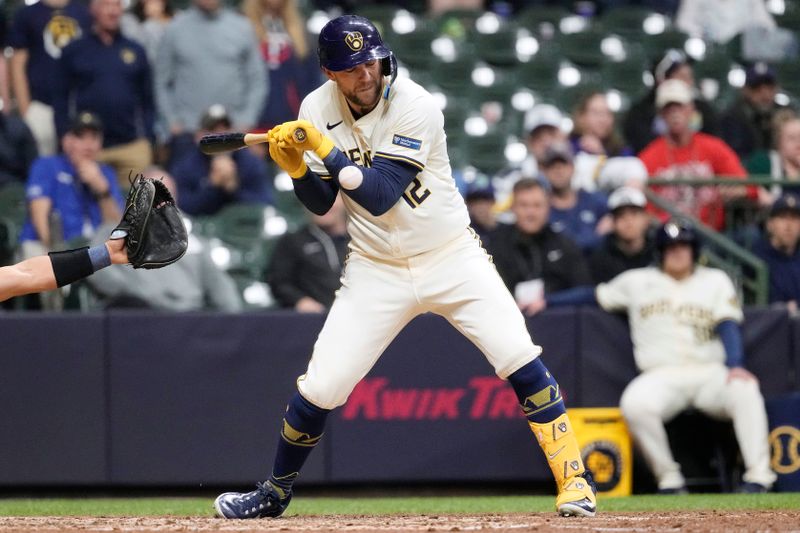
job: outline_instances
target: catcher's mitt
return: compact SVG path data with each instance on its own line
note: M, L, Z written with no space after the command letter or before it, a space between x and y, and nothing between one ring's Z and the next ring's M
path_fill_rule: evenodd
M188 241L187 231L171 194L162 181L146 178L140 173L131 183L122 220L110 235L112 239L125 238L128 257L133 267L151 269L164 267L175 262L183 256L187 249Z

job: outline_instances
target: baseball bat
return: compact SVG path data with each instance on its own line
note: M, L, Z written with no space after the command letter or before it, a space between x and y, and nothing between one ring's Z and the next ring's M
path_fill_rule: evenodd
M264 143L268 143L268 137L266 133L223 133L221 134L211 134L203 136L199 143L199 148L204 154L211 155L232 151L256 144Z

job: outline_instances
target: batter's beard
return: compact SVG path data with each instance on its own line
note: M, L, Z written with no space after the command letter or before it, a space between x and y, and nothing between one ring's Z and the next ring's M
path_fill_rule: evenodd
M352 94L345 95L347 100L354 106L360 108L361 113L365 113L373 109L377 104L379 102L382 85L382 80L378 80L374 86L373 89L371 102L366 102L360 97L358 93L354 91Z

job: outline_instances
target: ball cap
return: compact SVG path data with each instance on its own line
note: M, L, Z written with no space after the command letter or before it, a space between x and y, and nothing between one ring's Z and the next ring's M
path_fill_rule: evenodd
M101 119L95 113L88 111L80 111L74 118L70 124L69 132L78 136L88 130L94 131L98 133L103 133L103 125Z
M768 63L762 62L757 62L746 69L745 85L749 87L756 87L762 85L775 85L777 81L777 75L774 69Z
M684 82L678 79L668 79L659 85L656 92L656 106L658 110L662 110L666 106L671 103L686 104L693 103L694 97L691 88Z
M226 108L221 104L213 104L205 111L201 118L200 125L203 130L212 130L220 125L224 125L225 127L230 128L232 124L230 117Z
M540 127L547 126L558 128L560 129L563 121L563 116L560 110L556 107L550 104L537 104L527 112L524 119L524 130L530 134Z
M790 194L785 194L776 199L770 209L769 216L772 217L787 213L791 213L800 214L800 201L797 196Z
M573 151L569 143L559 142L548 147L545 151L541 162L542 166L547 167L559 161L567 163L573 163Z
M647 203L647 199L642 191L633 187L620 187L613 192L609 197L607 207L612 213L617 210L624 207L638 207L644 209Z

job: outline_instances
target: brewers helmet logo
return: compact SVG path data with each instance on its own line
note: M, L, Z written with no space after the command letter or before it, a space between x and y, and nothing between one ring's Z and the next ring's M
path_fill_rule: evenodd
M363 47L363 38L361 33L357 31L353 31L348 33L345 37L345 42L350 49L356 52L361 50Z

